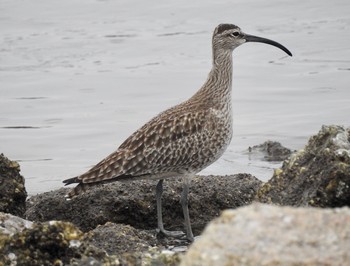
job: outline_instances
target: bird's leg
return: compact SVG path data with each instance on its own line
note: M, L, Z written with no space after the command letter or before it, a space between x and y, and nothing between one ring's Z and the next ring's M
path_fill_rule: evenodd
M161 199L163 191L163 179L160 179L156 187L156 200L157 210L157 214L158 230L162 232L164 231L164 228L162 216L162 208L161 203L162 205Z
M156 187L156 193L157 213L157 217L158 227L157 231L162 233L167 236L176 237L180 237L184 235L185 234L181 231L169 231L164 229L164 226L162 216L162 204L161 199L163 191L163 179L160 179Z
M187 239L192 242L194 241L194 237L192 231L189 214L188 203L188 197L190 178L186 177L184 177L184 183L180 201L183 209L185 224Z

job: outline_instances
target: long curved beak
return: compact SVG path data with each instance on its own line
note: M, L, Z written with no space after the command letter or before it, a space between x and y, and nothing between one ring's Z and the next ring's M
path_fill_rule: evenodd
M285 47L279 43L272 40L256 36L246 34L245 33L244 38L246 41L247 42L257 42L269 44L279 48L285 52L290 56L292 56L292 53Z

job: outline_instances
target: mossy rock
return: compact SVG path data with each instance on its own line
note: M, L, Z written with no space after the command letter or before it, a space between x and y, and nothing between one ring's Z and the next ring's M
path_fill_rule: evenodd
M5 262L5 265L16 262L16 265L60 265L68 263L70 258L76 255L72 248L74 241L78 242L82 236L82 232L70 223L54 221L42 224L35 224L30 228L24 230L11 236L7 234L7 238L3 235L0 248L1 260Z
M282 168L276 170L272 178L259 189L256 198L259 202L277 204L281 205L302 206L327 207L335 207L350 206L350 130L340 126L323 126L318 134L311 137L305 148L292 155L288 160L284 161Z
M20 174L20 166L16 161L12 161L7 158L2 154L0 154L0 212L10 213L17 216L24 217L25 209L26 204L25 203L27 195L24 178Z

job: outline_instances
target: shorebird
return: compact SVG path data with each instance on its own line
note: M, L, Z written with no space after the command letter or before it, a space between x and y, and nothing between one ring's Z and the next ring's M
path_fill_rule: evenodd
M191 177L214 162L224 153L232 138L232 106L231 101L232 79L232 51L243 43L250 42L259 42L269 44L279 48L291 56L291 52L284 46L272 40L246 34L238 27L232 24L221 24L215 28L212 38L212 68L204 85L189 99L159 114L135 132L121 144L119 148L85 173L79 176L62 181L67 185L74 183L79 184L70 191L67 197L72 198L94 185L116 181L130 181L140 179L155 179L159 181L156 187L157 218L158 230L168 236L180 236L182 232L165 230L163 225L161 200L163 189L163 180L169 178L183 178L183 190L180 201L182 206L185 223L186 237L192 242L194 238L191 227L188 206L188 194Z

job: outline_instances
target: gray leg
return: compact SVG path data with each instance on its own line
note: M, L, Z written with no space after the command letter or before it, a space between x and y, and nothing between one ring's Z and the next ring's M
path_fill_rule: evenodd
M168 236L176 237L180 237L184 235L184 233L180 231L168 231L164 229L164 226L162 216L162 206L161 199L163 191L163 179L160 179L156 187L156 193L157 211L158 230L159 231L165 235Z
M182 205L185 222L185 224L187 239L191 241L192 242L194 241L194 237L192 232L189 214L188 205L188 198L189 186L190 178L186 177L184 177L184 184L182 193L181 198L181 205Z
M163 191L163 179L160 179L156 187L156 194L157 212L157 216L158 228L161 232L164 231L164 228L162 216L162 212L161 199Z

